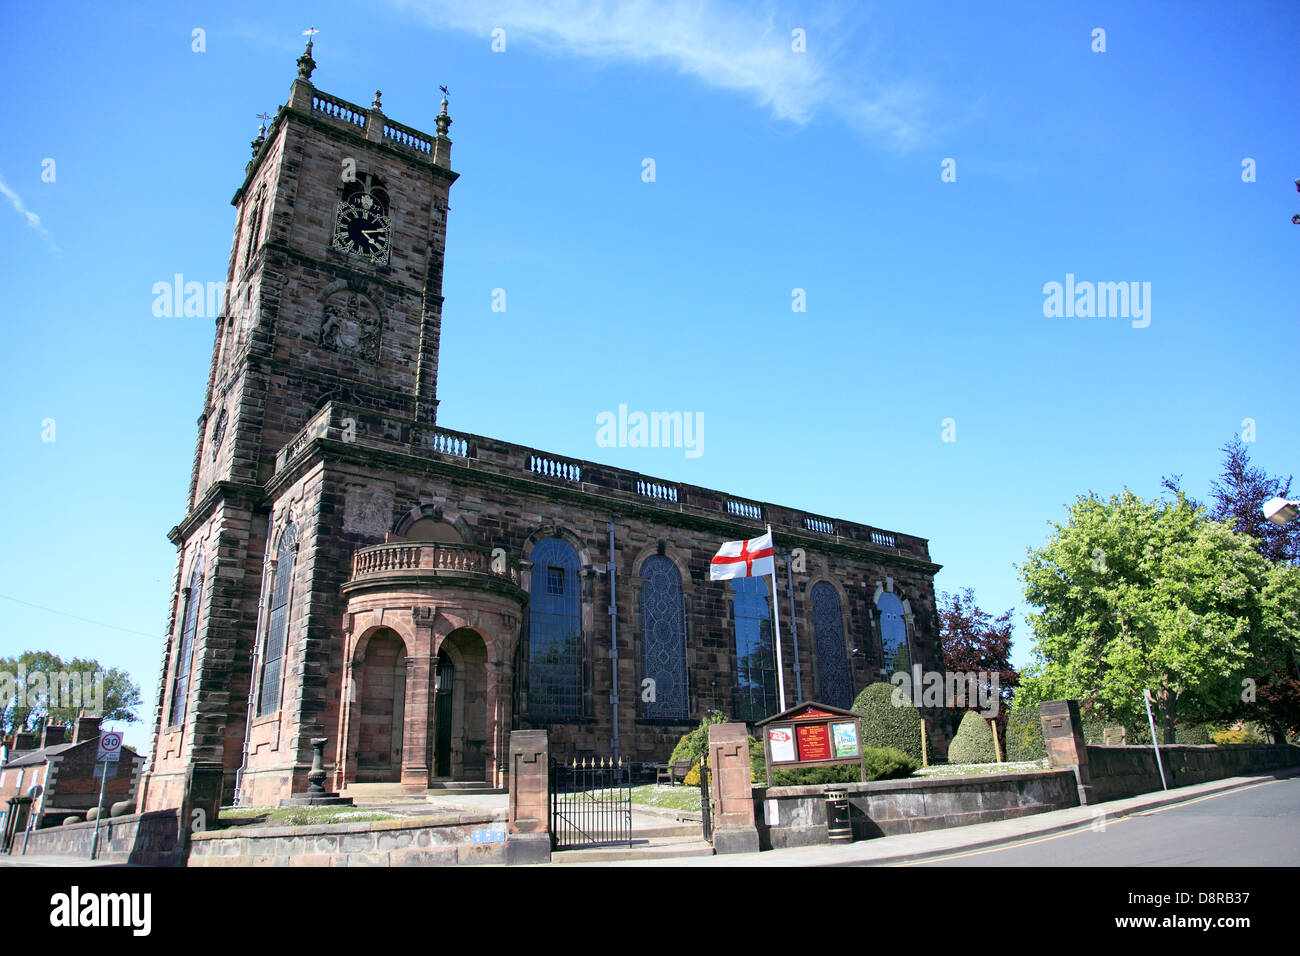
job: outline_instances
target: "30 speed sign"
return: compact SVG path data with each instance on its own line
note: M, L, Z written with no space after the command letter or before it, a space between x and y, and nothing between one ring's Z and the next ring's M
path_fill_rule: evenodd
M100 734L96 762L118 762L122 744L122 736L120 732L108 731Z

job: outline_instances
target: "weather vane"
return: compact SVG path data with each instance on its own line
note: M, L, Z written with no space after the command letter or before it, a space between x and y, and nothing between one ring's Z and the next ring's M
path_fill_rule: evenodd
M305 35L310 37L320 32L313 25L309 29L302 31L302 35Z
M256 115L255 119L256 118L265 122L270 121L272 117L264 112L263 112Z
M444 96L449 95L448 87L444 85L440 85L440 89Z

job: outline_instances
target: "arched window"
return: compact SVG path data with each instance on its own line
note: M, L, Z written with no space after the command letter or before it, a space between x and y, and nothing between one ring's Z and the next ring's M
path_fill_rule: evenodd
M203 577L203 563L200 556L195 562L190 579L183 615L183 624L178 648L176 669L174 677L171 719L170 726L182 724L187 708L189 680L192 667L193 647L197 625L198 611L201 601Z
M643 562L640 573L643 580L641 591L643 677L653 681L653 699L645 702L645 717L652 719L687 719L689 715L685 652L686 634L681 575L673 561L661 555L653 555Z
M911 664L905 619L902 605L897 596L889 592L882 592L876 602L880 620L880 629L882 641L882 668L886 674L886 678L896 672L911 673Z
M817 701L846 709L852 704L852 682L846 650L840 597L834 587L826 581L819 581L811 590L817 675Z
M734 578L729 582L734 591L733 608L737 660L737 679L736 718L748 722L760 720L777 712L777 676L767 586L764 577Z
M577 554L569 544L558 538L545 538L538 542L529 556L532 562L530 601L528 707L531 716L572 717L581 715L582 630L578 572L580 565Z
M292 581L296 551L297 535L295 526L290 524L282 534L276 557L276 567L273 575L270 608L265 640L258 716L266 716L279 710L286 643L291 605Z
M430 517L423 517L414 521L406 530L402 536L406 541L419 542L463 543L462 536L454 526L445 521Z

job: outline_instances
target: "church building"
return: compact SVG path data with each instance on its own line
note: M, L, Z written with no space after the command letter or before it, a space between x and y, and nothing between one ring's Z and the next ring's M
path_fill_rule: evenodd
M253 156L233 198L237 219L184 516L168 535L179 551L141 809L179 807L191 765L215 761L224 769L223 800L265 806L306 789L315 738L325 737L330 789L383 780L418 792L451 780L505 787L510 731L545 727L555 756L665 761L676 741L712 711L751 724L779 711L772 612L779 614L786 697L847 707L864 687L901 669L942 670L932 563L926 539L559 455L449 428L437 416L437 385L448 196L454 181L446 97L431 135L386 117L378 93L369 109L317 90L309 41L287 101L253 144ZM756 538L772 527L778 577L709 581L710 561L724 542ZM946 712L926 711L939 753L947 744Z

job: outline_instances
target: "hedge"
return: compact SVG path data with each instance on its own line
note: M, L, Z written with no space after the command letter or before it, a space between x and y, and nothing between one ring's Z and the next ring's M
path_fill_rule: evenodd
M1044 759L1047 755L1042 732L1040 711L1038 705L1031 705L1012 710L1007 719L1005 747L1008 761L1027 761Z
M857 782L861 779L859 765L855 764L831 765L803 768L782 768L773 770L772 779L774 786L793 786ZM867 781L906 778L920 767L920 763L896 748L879 748L869 747L863 749L863 755Z

